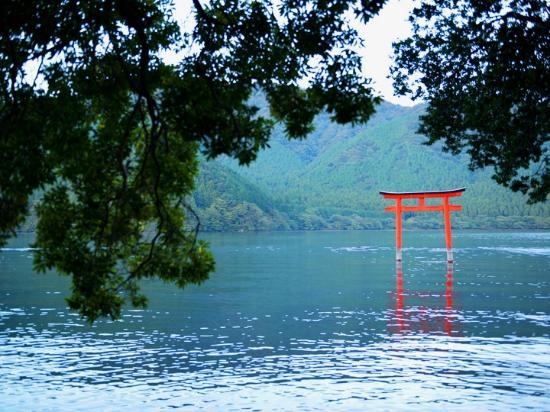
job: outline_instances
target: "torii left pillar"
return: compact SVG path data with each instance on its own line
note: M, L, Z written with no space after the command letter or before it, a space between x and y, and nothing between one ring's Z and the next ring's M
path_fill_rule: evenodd
M381 191L380 194L386 199L391 199L395 200L395 205L383 208L387 212L395 212L396 218L396 261L402 261L402 212L417 212L421 211L434 212L443 212L447 255L447 262L453 262L451 216L450 215L451 211L458 211L462 210L462 205L450 204L449 198L461 196L465 188L437 191L411 192L389 192ZM426 205L425 199L441 199L441 203ZM417 204L403 204L403 200L417 200Z

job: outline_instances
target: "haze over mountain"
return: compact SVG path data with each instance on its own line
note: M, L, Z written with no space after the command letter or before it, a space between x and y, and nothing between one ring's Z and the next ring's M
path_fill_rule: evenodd
M379 190L402 191L436 190L467 187L465 194L455 202L463 205L463 212L453 213L453 226L465 228L550 228L550 202L528 206L526 197L499 186L491 178L491 170L469 171L467 155L454 156L443 152L440 145L428 146L422 144L425 138L416 134L419 116L424 111L424 106L406 107L383 103L368 124L354 127L338 125L330 122L328 115L318 116L315 130L306 140L287 140L280 128L275 131L269 148L260 153L257 160L248 167L239 166L233 159L225 158L202 162L193 200L204 230L364 229L394 227L394 216L383 212L383 206L389 204L379 196ZM441 217L433 212L405 215L404 227L438 227L442 225Z

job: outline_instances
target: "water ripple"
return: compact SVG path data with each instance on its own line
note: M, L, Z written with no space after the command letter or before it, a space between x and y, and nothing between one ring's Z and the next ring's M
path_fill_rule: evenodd
M409 241L402 269L394 265L392 232L379 242L376 234L321 234L321 244L295 234L293 247L285 235L276 234L258 246L261 236L239 236L237 245L228 241L220 261L220 271L201 288L188 288L182 293L151 284L151 310L127 310L121 322L100 322L92 327L64 308L63 297L68 286L56 277L40 277L14 269L31 267L27 250L5 252L0 278L5 286L0 295L0 382L3 411L41 410L189 410L349 411L378 410L547 410L550 397L550 315L548 311L550 284L547 274L547 234L457 234L456 265L448 267L439 238L427 236Z
M272 347L245 348L238 344L203 350L188 350L174 345L180 340L159 334L157 346L152 349L144 339L113 338L105 340L91 337L77 341L69 336L54 336L45 332L33 334L33 339L13 337L3 342L0 357L5 372L0 380L4 388L4 407L15 410L31 391L42 394L45 410L77 402L82 409L91 410L106 396L117 398L112 406L128 409L184 407L205 408L214 403L216 409L249 408L284 410L292 409L315 410L323 405L329 405L336 410L361 409L364 405L387 408L389 398L397 408L412 408L422 400L423 409L439 406L463 407L483 397L485 406L493 402L501 408L545 407L545 397L549 396L547 371L550 364L550 341L546 338L466 339L417 335L411 336L395 335L366 346L331 341L299 340L292 342L287 353L276 353ZM272 352L272 355L255 356L258 351Z

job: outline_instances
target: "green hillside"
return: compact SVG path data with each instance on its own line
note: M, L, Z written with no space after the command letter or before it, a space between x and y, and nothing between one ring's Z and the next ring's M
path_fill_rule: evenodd
M331 123L326 115L316 119L316 130L304 141L288 141L280 130L275 131L270 148L262 152L250 167L241 167L233 160L226 158L202 163L195 196L196 205L204 229L211 230L353 229L393 227L393 215L383 213L384 202L379 194L380 190L402 191L431 190L467 187L467 192L459 199L465 210L452 216L455 227L472 228L550 228L550 203L527 206L525 197L501 187L491 180L491 170L471 172L468 168L468 157L444 154L439 146L423 146L424 138L415 133L422 106L407 108L384 103L370 122L360 127L342 126ZM405 221L405 227L439 227L443 223L440 215L425 214L407 214Z
M197 189L194 195L192 208L198 212L203 229L213 231L232 231L243 230L247 231L268 230L286 230L291 229L289 216L281 212L281 207L264 191L229 168L217 162L208 162L204 161L201 165L200 172L196 182Z

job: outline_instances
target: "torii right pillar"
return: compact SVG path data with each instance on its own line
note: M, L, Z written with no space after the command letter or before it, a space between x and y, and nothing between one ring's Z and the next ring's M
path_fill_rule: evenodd
M443 212L445 232L445 237L448 262L453 262L452 237L451 217L450 216L451 211L458 211L462 210L462 205L450 204L449 197L460 197L466 188L461 188L452 190L436 191L412 192L391 192L381 191L380 194L386 199L391 199L395 200L395 205L383 208L387 212L395 212L396 218L396 261L402 261L402 212L417 212L421 211L434 212ZM425 199L441 199L441 204L426 205ZM403 204L403 201L409 199L417 200L417 204Z

